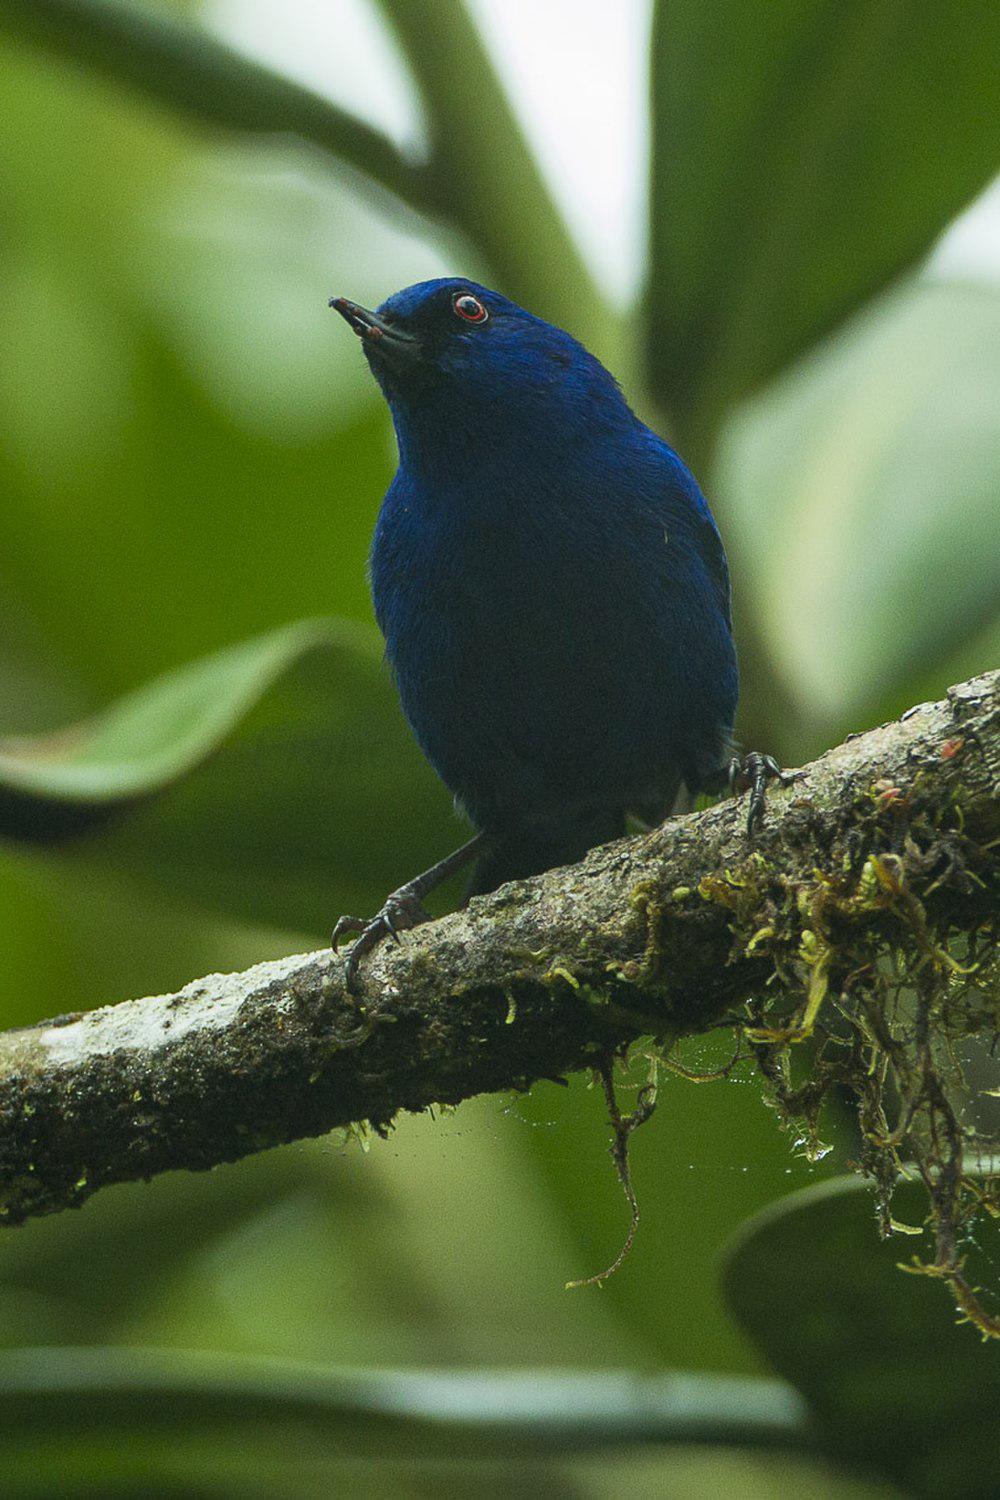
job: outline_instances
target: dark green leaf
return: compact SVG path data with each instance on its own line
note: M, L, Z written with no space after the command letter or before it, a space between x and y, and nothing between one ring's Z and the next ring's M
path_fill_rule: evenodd
M969 0L960 7L929 0L774 0L763 6L736 0L662 0L655 17L653 47L653 151L650 357L660 394L701 431L713 425L724 405L782 368L925 253L950 220L1000 169L1000 112L995 82L1000 72L1000 9L993 0Z
M733 1314L775 1370L802 1391L835 1449L903 1484L908 1493L960 1500L984 1500L996 1494L997 1431L1000 1426L1000 1343L983 1344L971 1326L957 1326L947 1287L923 1276L905 1275L896 1264L934 1258L928 1235L897 1234L884 1243L877 1237L871 1196L859 1179L838 1179L795 1194L767 1210L750 1223L729 1254L724 1273L724 1291ZM1000 1243L1000 1222L990 1219L981 1226L967 1269L995 1280ZM919 1229L926 1209L926 1193L915 1182L899 1189L894 1207L897 1219Z

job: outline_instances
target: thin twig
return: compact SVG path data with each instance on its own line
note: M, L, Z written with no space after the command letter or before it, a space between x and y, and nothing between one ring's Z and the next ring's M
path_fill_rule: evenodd
M649 1081L640 1088L634 1110L625 1117L621 1114L616 1095L613 1074L614 1058L608 1057L602 1060L597 1070L603 1089L613 1135L610 1153L630 1211L630 1224L623 1244L612 1262L603 1270L581 1279L566 1282L566 1290L593 1285L601 1285L619 1269L631 1250L638 1229L640 1216L639 1206L631 1175L629 1148L630 1136L653 1115L656 1105L655 1062Z

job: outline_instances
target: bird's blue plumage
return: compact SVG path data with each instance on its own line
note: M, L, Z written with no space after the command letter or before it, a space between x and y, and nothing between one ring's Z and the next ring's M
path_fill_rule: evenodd
M391 297L377 312L385 333L364 338L365 351L390 405L399 446L399 468L379 514L371 556L371 591L405 713L427 757L478 826L495 835L496 849L480 885L578 857L588 844L622 831L625 811L668 811L682 781L692 790L715 783L729 756L738 685L725 554L715 523L694 478L677 454L631 412L612 376L574 338L468 280L423 282ZM485 309L485 319L472 322L455 304L464 295Z

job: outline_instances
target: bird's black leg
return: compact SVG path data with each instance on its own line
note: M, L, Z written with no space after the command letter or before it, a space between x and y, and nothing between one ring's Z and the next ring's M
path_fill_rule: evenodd
M389 935L397 942L399 932L419 925L430 918L422 903L423 897L465 866L482 850L486 835L479 833L443 859L390 894L377 914L368 920L342 915L335 925L331 938L331 946L336 948L345 935L358 934L346 957L345 973L348 990L355 991L360 960Z
M740 756L735 756L729 761L728 774L730 793L736 795L745 790L750 792L747 819L747 831L750 835L763 818L766 800L766 789L769 781L776 780L783 785L791 784L798 779L798 773L786 773L771 756L753 751Z

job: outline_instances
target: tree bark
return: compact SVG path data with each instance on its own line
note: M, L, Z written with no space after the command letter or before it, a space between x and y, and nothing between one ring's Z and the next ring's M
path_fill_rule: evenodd
M996 920L1000 826L1000 671L952 688L946 698L846 742L807 767L792 786L771 790L764 825L748 839L744 798L671 820L651 833L595 849L579 865L508 886L383 947L364 963L361 996L345 990L342 958L325 950L196 980L174 995L131 1001L0 1035L0 1220L9 1224L81 1203L100 1186L177 1168L202 1169L295 1139L365 1122L383 1132L400 1110L416 1111L596 1065L643 1034L667 1039L708 1030L767 997L769 1025L800 1012L815 970L815 943L823 943L824 984L838 982L838 934L866 935L920 955L930 933L974 934Z

